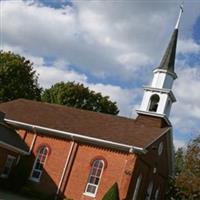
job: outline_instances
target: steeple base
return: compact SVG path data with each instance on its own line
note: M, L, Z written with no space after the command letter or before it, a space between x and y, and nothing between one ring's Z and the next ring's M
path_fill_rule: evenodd
M159 118L161 118L165 121L167 125L171 127L173 125L171 123L165 114L161 114L153 112L149 112L143 111L137 109L136 111L138 115L142 115L151 116Z

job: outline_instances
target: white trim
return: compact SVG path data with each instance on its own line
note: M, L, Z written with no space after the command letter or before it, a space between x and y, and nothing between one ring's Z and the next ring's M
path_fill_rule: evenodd
M149 144L144 147L147 148L150 146L160 138L169 131L170 132L172 128L171 127L167 128L164 132L163 130L163 133L156 138Z
M142 179L142 174L140 174L137 178L136 184L135 185L135 189L133 195L132 200L137 200L137 198L140 187Z
M155 192L155 194L154 199L157 200L158 200L160 189L161 188L157 188Z
M58 195L63 181L66 171L67 167L69 163L69 162L72 152L75 142L73 141L70 147L70 149L65 163L63 171L61 176L57 190L56 195ZM57 199L57 196L54 198Z
M157 92L169 94L170 98L171 98L172 102L176 102L176 99L171 89L161 88L163 89L146 86L143 86L144 90L148 91L152 91L155 92L153 91Z
M32 151L33 147L34 146L37 135L36 131L35 131L33 139L29 150L29 155Z
M94 197L96 197L97 192L100 184L101 180L105 165L104 161L101 159L97 159L93 161L92 168L91 167L87 182L84 193L83 194L87 196ZM95 161L101 161L103 164L101 171L101 173L99 177L98 176L99 180L99 181L97 185L89 182L90 177L92 176L91 173L93 170L94 165ZM95 192L96 193L91 193L86 191L88 187L88 185L90 185L96 187Z
M152 193L154 185L153 179L148 185L148 186L146 194L145 200L151 200Z
M161 156L163 152L164 146L163 141L161 141L158 146L158 155Z
M95 198L97 196L91 193L84 192L83 195Z
M30 124L17 121L13 120L5 119L6 122L12 124L25 126L37 128L42 130L49 131L55 133L61 134L67 136L75 138L73 139L77 139L81 140L81 139L85 141L93 141L106 145L110 147L114 147L116 148L125 150L130 152L131 153L136 152L140 152L144 154L147 152L146 149L130 145L128 145L120 143L114 142L107 140L95 138L87 136L85 136L69 132L57 130L58 129L53 129L40 126Z
M157 68L153 70L153 73L158 73L156 72L164 73L168 74L172 76L174 80L178 77L176 73L174 71L173 73L168 71L164 69L161 69Z
M13 146L8 144L1 141L0 142L0 147L2 145L4 148L6 146L8 149L12 151L21 153L25 155L29 155L29 153L25 151Z
M49 148L46 146L41 147L39 148L34 162L31 172L29 179L30 180L34 181L35 182L40 182L41 177L44 169L44 166L46 162L47 158L49 154ZM41 153L40 152L42 148L48 149L47 150L47 154L45 155L45 159L43 163L42 162L43 167L42 170L35 169L38 158ZM40 172L40 176L37 178L33 177L33 173L34 171L38 171Z

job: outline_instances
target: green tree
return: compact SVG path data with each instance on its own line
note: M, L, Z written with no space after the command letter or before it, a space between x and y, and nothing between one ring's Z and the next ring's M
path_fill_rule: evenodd
M119 200L119 194L118 187L117 183L114 183L112 186L107 192L104 196L102 200Z
M186 153L185 153L183 166L181 172L177 175L176 180L176 187L179 187L181 190L182 199L193 200L199 200L200 198L200 134L199 136L190 142L187 146Z
M78 108L83 109L99 112L107 113L115 115L118 114L119 111L117 107L115 102L110 101L108 96L102 96L101 93L95 93L95 92L88 89L88 87L84 87L84 85L79 83L69 82L65 83L63 82L59 82L61 83L57 83L50 88L45 90L42 95L42 101L69 106Z
M40 100L41 89L38 84L38 77L32 66L34 64L19 55L9 52L0 51L0 102L3 102L13 100L18 98L22 98Z
M178 148L176 152L175 153L175 174L179 174L181 171L183 167L184 163L184 152L183 148Z
M199 200L200 198L200 135L194 139L190 142L188 144L186 148L187 149L179 148L175 154L175 177L174 179L170 179L167 193L166 194L166 199L173 200Z

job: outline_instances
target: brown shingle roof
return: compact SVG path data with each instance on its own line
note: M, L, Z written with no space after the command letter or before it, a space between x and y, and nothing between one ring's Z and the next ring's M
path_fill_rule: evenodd
M6 113L6 119L8 119L30 124L63 131L65 131L82 135L111 141L139 147L145 147L161 135L168 127L160 128L159 126L146 123L142 123L146 120L144 116L142 120L136 120L123 117L116 116L78 109L59 105L40 102L22 99L16 100L0 104L0 111Z

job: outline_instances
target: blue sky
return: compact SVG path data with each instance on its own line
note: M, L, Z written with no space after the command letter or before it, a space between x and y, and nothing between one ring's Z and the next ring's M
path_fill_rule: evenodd
M137 1L124 1L120 0L112 1L80 1L58 0L54 1L42 0L33 1L11 0L9 1L0 1L1 17L1 49L13 51L22 55L34 62L34 67L39 74L39 82L42 87L47 88L53 84L60 81L74 81L83 83L90 88L105 95L109 95L112 100L117 102L121 115L128 117L136 117L135 109L139 107L143 94L142 86L150 83L153 75L151 71L158 66L171 35L178 15L180 1L145 0ZM196 0L185 1L183 17L180 26L176 64L176 72L179 78L175 81L173 90L177 100L172 109L170 119L174 128L174 142L176 147L182 146L190 139L199 133L200 125L200 30L200 2Z

